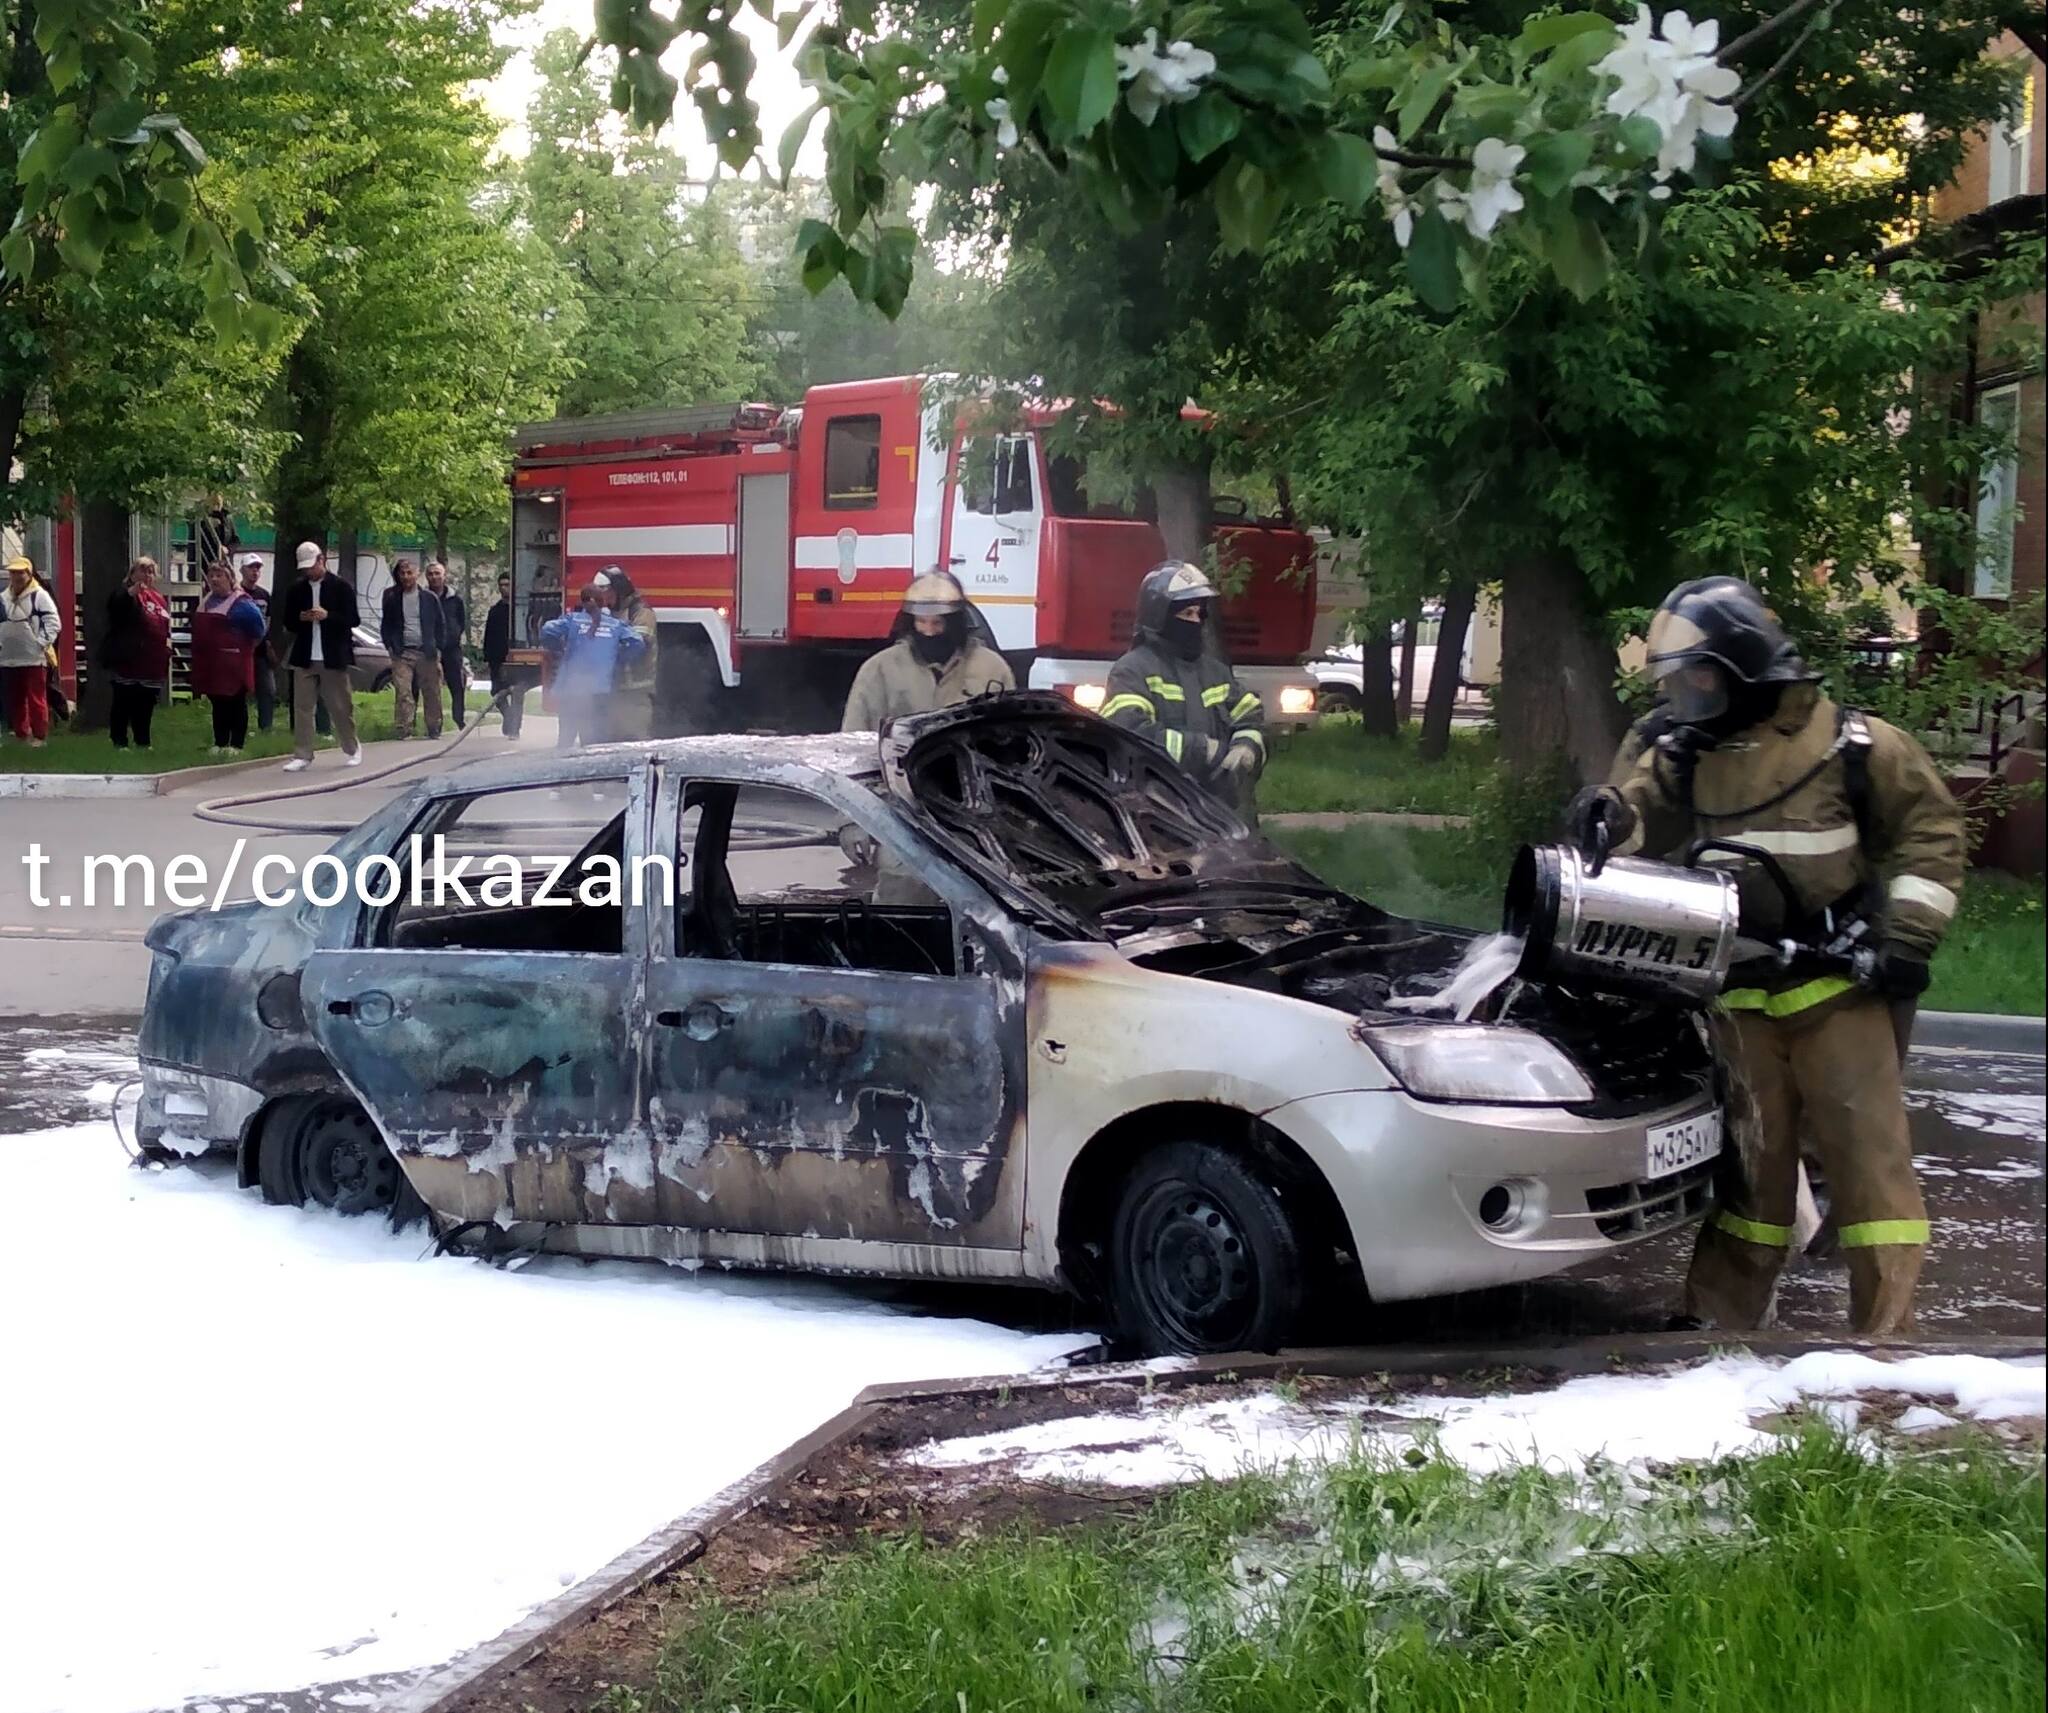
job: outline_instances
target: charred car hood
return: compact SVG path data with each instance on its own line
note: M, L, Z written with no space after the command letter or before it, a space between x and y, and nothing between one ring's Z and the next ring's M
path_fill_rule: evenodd
M1430 1021L1429 999L1443 988L1476 938L1469 930L1400 918L1321 882L1194 781L1154 745L1050 694L989 697L890 724L880 743L886 783L913 820L1013 908L1063 937L1105 941L1142 968L1285 995L1384 1023ZM1690 1015L1624 999L1513 978L1474 1015L1536 1028L1571 1052L1601 1087L1601 1111L1642 1110L1705 1087L1710 1058Z

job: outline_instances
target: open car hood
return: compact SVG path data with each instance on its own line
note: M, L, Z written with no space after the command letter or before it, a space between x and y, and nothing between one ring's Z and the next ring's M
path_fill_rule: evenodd
M1104 920L1150 897L1248 889L1267 895L1299 894L1304 901L1342 898L1259 836L1234 811L1195 782L1157 746L1045 692L991 696L890 723L880 741L887 787L934 838L1014 907L1077 938L1122 939Z

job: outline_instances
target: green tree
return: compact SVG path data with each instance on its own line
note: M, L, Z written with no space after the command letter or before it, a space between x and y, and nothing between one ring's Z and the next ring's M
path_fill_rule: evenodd
M747 342L749 307L759 296L758 277L746 264L722 207L691 184L682 155L658 141L623 131L610 110L604 89L572 33L555 31L541 45L534 60L541 80L527 115L531 141L524 168L527 214L534 234L557 255L582 318L560 404L566 415L740 397L755 389L759 376Z

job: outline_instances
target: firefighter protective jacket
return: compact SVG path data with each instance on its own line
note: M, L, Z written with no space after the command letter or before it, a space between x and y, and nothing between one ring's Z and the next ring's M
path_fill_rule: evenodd
M1809 684L1788 688L1774 717L1698 755L1689 788L1670 754L1630 733L1612 781L1639 816L1639 827L1620 852L1674 858L1695 838L1735 839L1774 855L1798 897L1796 919L1761 865L1714 852L1707 859L1736 864L1743 934L1754 939L1798 935L1822 912L1859 897L1876 921L1872 942L1890 941L1926 958L1936 950L1955 913L1968 854L1962 813L1924 749L1910 735L1867 715L1848 715ZM1753 984L1769 993L1772 1015L1799 1009L1794 994L1812 1004L1832 995L1795 969ZM1863 751L1865 834L1859 830L1849 746L1867 738ZM1624 773L1620 767L1632 745L1640 751Z
M844 712L841 731L879 731L885 720L950 707L982 694L1015 690L1014 676L1005 657L970 635L964 646L939 669L918 660L909 637L899 640L868 659L857 672Z
M1209 649L1196 660L1185 660L1146 640L1131 649L1112 666L1100 715L1162 744L1170 757L1201 779L1209 780L1233 744L1249 745L1262 772L1266 758L1262 704L1258 696L1242 688L1224 659Z

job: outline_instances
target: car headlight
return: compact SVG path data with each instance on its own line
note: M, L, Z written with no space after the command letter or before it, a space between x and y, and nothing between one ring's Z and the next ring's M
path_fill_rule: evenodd
M1286 685L1279 691L1278 708L1282 716L1300 716L1313 712L1316 704L1316 691L1311 685Z
M1528 1030L1483 1024L1419 1024L1366 1029L1360 1035L1408 1092L1425 1099L1513 1104L1555 1105L1593 1100L1595 1092L1576 1064L1549 1039Z

